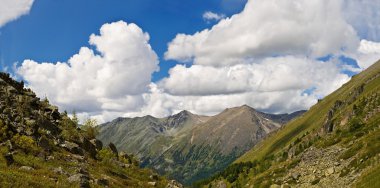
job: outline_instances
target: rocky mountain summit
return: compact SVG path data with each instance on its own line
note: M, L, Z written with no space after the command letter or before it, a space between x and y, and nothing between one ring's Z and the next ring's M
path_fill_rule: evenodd
M284 123L302 114L304 112L297 112L293 114L287 114L275 115L259 112L245 104L244 106L227 109L221 113L215 116L202 116L194 114L188 111L184 111L165 118L155 118L151 116L138 117L134 118L118 118L110 122L100 126L100 135L97 137L105 143L113 142L119 150L134 154L142 160L142 166L153 168L159 172L186 184L190 184L195 181L209 176L221 169L225 167L271 132L279 128Z
M103 146L102 142L94 137L90 132L91 126L86 131L78 128L77 122L68 117L67 113L60 113L57 107L50 105L47 99L41 100L29 89L25 89L23 83L15 81L7 73L0 73L0 183L0 187L182 187L175 181L168 181L149 170L139 168L139 162L131 156L124 153L119 153L115 146L111 143L107 146Z

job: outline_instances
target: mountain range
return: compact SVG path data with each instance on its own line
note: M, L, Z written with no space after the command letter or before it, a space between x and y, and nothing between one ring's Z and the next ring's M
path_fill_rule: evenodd
M262 113L246 105L238 107L230 108L214 116L207 116L197 115L187 111L181 111L180 113L164 118L157 118L150 116L131 118L118 118L108 123L103 124L99 128L100 133L97 138L101 140L105 143L114 143L119 150L135 154L142 162L142 167L149 167L156 170L161 174L166 175L188 185L196 181L207 177L223 169L270 133L278 129L285 123L296 117L300 116L304 112L301 111L290 114L283 114L277 115Z

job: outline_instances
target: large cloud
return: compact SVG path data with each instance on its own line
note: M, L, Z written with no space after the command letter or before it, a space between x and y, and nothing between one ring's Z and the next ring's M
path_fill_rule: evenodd
M354 50L359 41L353 28L344 19L341 9L341 1L319 0L285 0L281 1L273 0L251 0L246 5L242 12L229 18L224 19L209 30L207 29L192 35L178 34L176 38L169 43L168 50L165 55L165 59L172 59L180 61L189 61L194 60L194 64L220 66L231 65L245 63L247 60L270 56L289 55L304 55L312 57L319 57L331 54L338 54L342 51L349 51Z
M282 92L290 90L305 90L313 88L314 94L321 96L328 94L344 83L349 79L347 75L341 73L335 62L325 62L315 61L305 58L289 56L283 57L267 58L258 63L248 64L243 64L226 67L214 67L210 66L194 65L188 68L182 65L178 65L169 71L170 76L161 81L160 85L169 93L175 95L212 95L238 93L251 92Z
M14 20L23 15L28 13L30 10L32 6L34 0L3 0L1 1L0 2L0 27L1 27L7 23Z
M148 91L152 73L158 70L158 57L149 44L149 35L145 33L135 24L128 24L122 21L103 25L100 30L100 35L92 34L88 43L96 47L98 53L87 47L82 47L79 52L70 58L67 63L63 62L51 63L38 63L32 60L25 60L17 70L17 73L28 82L29 86L41 96L46 95L52 103L58 105L64 109L69 110L75 110L79 112L87 112L95 114L103 113L105 111L111 111L118 113L137 109L143 105L143 99L141 94Z

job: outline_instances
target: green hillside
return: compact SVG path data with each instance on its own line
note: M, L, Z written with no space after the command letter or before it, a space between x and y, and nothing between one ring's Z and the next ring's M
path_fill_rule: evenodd
M95 139L96 131L93 127L85 126L79 130L77 120L69 118L66 113L60 113L57 107L50 105L47 99L41 100L29 89L25 89L23 83L12 80L8 74L0 73L0 187L106 187L181 187L181 185L173 181L169 181L148 169L141 169L136 159L126 154L119 153L113 145L103 146L102 142Z
M233 187L265 187L285 185L301 187L350 187L354 186L361 187L380 187L380 175L379 170L380 158L380 62L378 62L354 77L339 89L314 105L307 113L287 124L269 136L240 158L223 172L198 184L213 186L227 185Z

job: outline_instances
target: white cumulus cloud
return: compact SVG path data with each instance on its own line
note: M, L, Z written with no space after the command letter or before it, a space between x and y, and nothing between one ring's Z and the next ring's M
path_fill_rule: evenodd
M242 12L229 18L223 19L217 24L210 29L203 30L192 35L180 34L169 43L165 58L181 61L186 61L193 60L195 64L203 65L220 66L232 65L244 63L248 60L271 56L296 55L305 55L311 57L319 57L331 54L338 54L344 51L348 51L355 50L359 42L355 31L352 26L346 22L342 13L341 1L317 0L297 0L299 1L287 0L280 1L272 0L250 0L246 5Z
M51 102L69 111L74 110L91 114L101 114L107 112L112 112L119 114L140 108L143 104L142 93L148 92L152 73L158 70L158 57L149 44L149 35L145 33L135 24L128 24L122 21L102 25L100 31L100 35L91 34L89 43L97 48L97 52L87 47L82 47L77 54L73 55L67 62L48 63L48 62L39 63L32 60L25 60L17 70L18 75L27 81L28 85L40 96L47 96Z
M170 70L170 76L164 79L160 82L160 86L167 92L174 95L212 95L251 92L282 92L290 90L306 90L310 88L315 88L314 95L323 96L328 94L344 83L349 80L348 76L339 72L341 71L335 62L324 62L313 60L303 57L284 56L286 57L265 58L261 62L250 64L242 64L225 67L217 67L198 65L194 65L188 68L182 65L178 65Z
M29 13L30 10L32 6L34 0L1 0L0 3L0 27L11 21L15 20L21 16L26 14Z

